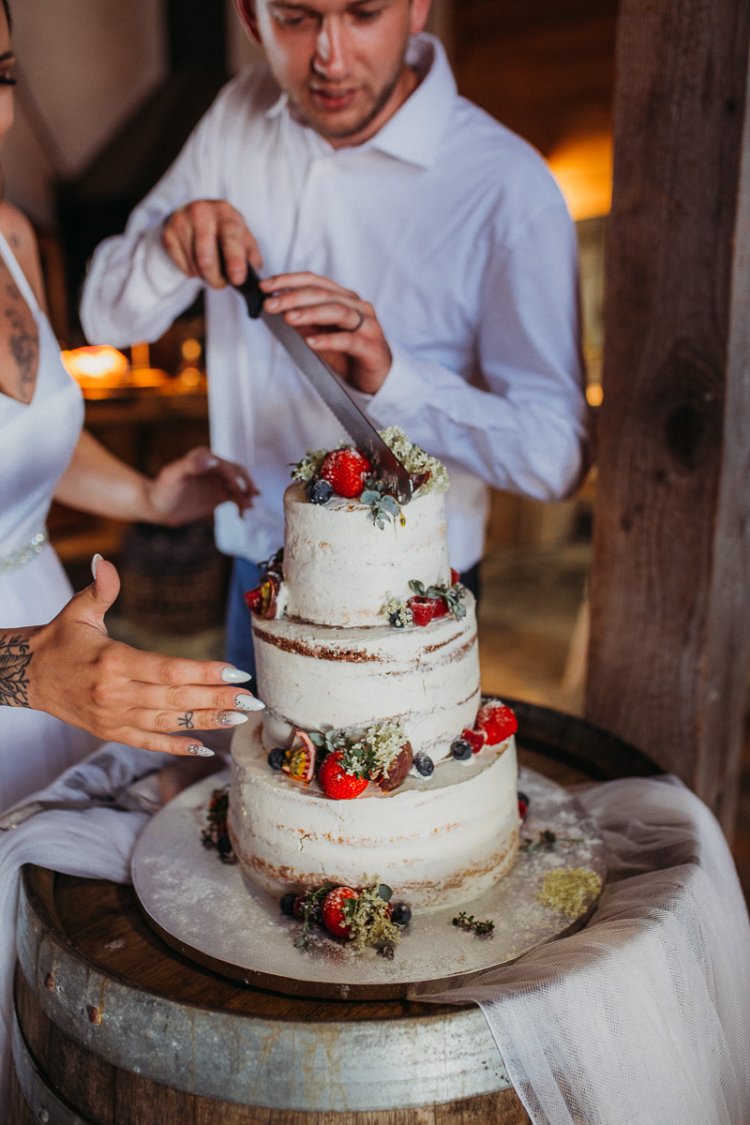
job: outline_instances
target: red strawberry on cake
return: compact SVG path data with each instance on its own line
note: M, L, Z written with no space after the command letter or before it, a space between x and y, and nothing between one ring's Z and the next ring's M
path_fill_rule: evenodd
M319 476L330 484L336 494L342 497L351 499L358 498L363 492L366 478L372 472L372 465L369 459L356 448L344 448L328 452L321 463Z
M358 893L352 888L345 886L338 886L327 894L322 903L321 912L322 923L326 930L335 937L348 938L351 933L351 926L347 918L346 904L348 900L357 899Z
M342 766L343 752L339 750L329 754L323 762L319 770L318 779L322 789L327 796L335 800L347 800L355 798L365 791L368 785L368 778L358 777L346 771Z
M477 728L485 733L487 737L487 742L491 745L499 744L507 739L516 732L518 726L516 717L511 708L503 704L485 704L478 712L476 724Z
M423 596L415 596L407 600L407 604L411 612L413 624L417 626L426 626L436 619L446 616L449 611L446 602L441 597Z
M474 729L464 728L461 733L460 737L469 743L474 754L478 753L488 741L487 735L485 731L481 729Z

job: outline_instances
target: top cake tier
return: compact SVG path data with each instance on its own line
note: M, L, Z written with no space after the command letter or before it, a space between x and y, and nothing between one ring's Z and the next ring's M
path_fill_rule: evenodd
M407 600L413 593L408 583L416 578L426 586L452 583L447 546L444 492L435 490L419 494L404 508L401 516L377 526L370 507L358 501L335 496L323 505L310 503L304 485L298 482L287 488L284 499L286 525L284 555L285 616L320 625L354 627L384 624L384 607L392 598Z

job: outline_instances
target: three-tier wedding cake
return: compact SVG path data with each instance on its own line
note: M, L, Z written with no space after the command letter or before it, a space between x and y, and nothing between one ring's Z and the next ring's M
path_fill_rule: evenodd
M392 428L383 435L410 472L415 486L412 500L401 507L374 476L367 456L351 448L308 454L296 468L285 496L285 542L257 589L248 593L257 663L258 693L267 708L234 734L228 830L244 875L253 885L277 895L328 883L362 886L378 877L415 908L428 909L464 903L488 889L511 868L518 846L517 771L513 713L498 700L482 701L474 598L449 567L444 500L446 469Z

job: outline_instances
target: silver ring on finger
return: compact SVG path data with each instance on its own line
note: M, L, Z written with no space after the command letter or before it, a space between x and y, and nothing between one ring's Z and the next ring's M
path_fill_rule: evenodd
M361 310L357 309L354 309L358 316L358 320L355 326L348 331L353 334L359 331L364 323L365 317Z

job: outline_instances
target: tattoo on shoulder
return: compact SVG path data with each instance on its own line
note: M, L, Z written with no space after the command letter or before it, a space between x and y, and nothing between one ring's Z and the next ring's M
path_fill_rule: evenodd
M7 634L0 637L0 706L29 707L28 692L29 683L27 673L32 656L28 640L20 635Z

